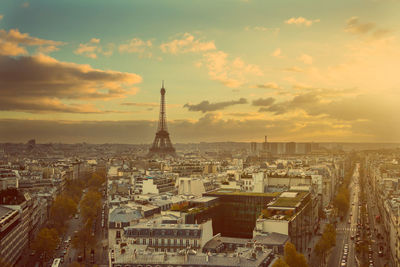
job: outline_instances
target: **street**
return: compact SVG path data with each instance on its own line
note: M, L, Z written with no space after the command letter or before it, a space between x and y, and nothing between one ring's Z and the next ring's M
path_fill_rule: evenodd
M368 183L364 186L367 190L366 197L367 195L367 209L371 235L370 236L372 243L373 259L376 266L385 266L385 263L387 263L387 257L388 253L386 235L382 223L376 223L376 215L382 217L378 209L377 202L369 184ZM384 249L384 253L383 257L379 257L378 252L381 245ZM378 233L379 233L384 237L378 238Z
M328 261L328 266L358 266L356 261L355 242L355 237L353 241L350 237L355 235L357 231L357 225L360 214L359 205L359 192L360 188L359 183L359 165L357 164L355 169L349 186L350 196L350 205L349 212L343 218L343 220L338 222L336 226L336 245L333 249ZM345 249L346 243L348 247L348 253L345 257L344 247ZM346 258L347 265L341 265L344 257Z

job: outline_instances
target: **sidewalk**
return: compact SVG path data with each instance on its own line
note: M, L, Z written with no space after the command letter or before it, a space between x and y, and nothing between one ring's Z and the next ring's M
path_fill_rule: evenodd
M314 250L316 244L321 237L320 235L314 235L309 243L305 256L308 261L309 265L312 267L318 267L320 262ZM319 224L319 228L318 232L322 232L326 224L327 224L330 222L326 219L322 220L321 220ZM308 251L309 251L310 248L310 253ZM310 257L309 258L309 253L310 255Z

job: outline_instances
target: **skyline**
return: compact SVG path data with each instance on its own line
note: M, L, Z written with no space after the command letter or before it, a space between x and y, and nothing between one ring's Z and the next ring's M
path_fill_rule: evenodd
M359 142L400 142L399 96L400 79L396 71L400 63L399 22L396 16L400 10L400 1L379 0L337 1L330 3L289 1L285 3L251 0L201 1L98 1L94 3L75 1L15 1L7 0L0 3L0 136L0 142L25 142L33 137L40 143L50 142L127 143L151 143L157 128L161 82L165 80L168 125L172 142L262 141L265 134L272 141Z

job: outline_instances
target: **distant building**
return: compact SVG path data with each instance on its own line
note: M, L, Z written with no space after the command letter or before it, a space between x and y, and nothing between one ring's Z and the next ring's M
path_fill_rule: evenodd
M158 194L170 192L174 192L176 190L175 188L174 179L165 177L152 177L148 176L150 177L145 177L142 181L142 193L145 194Z
M178 194L187 195L193 195L198 197L202 196L203 193L211 191L216 189L216 185L215 185L209 180L203 179L199 177L192 178L190 177L179 177L176 182L176 183L178 190Z

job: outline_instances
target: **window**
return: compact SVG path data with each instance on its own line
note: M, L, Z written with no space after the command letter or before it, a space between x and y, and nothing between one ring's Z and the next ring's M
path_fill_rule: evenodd
M158 245L158 239L155 239L155 245Z
M164 245L164 239L161 239L161 245Z
M189 239L186 239L186 246L189 246Z
M176 247L177 243L177 239L174 239L174 244Z
M194 246L197 247L198 245L197 244L197 240L195 238L194 242Z
M152 239L150 237L149 241L149 245L152 245Z
M143 245L146 245L146 239L143 239Z
M171 244L171 240L169 239L167 241L169 247Z
M116 231L116 238L121 238L121 234L120 231Z
M180 239L180 245L183 246L183 239Z

